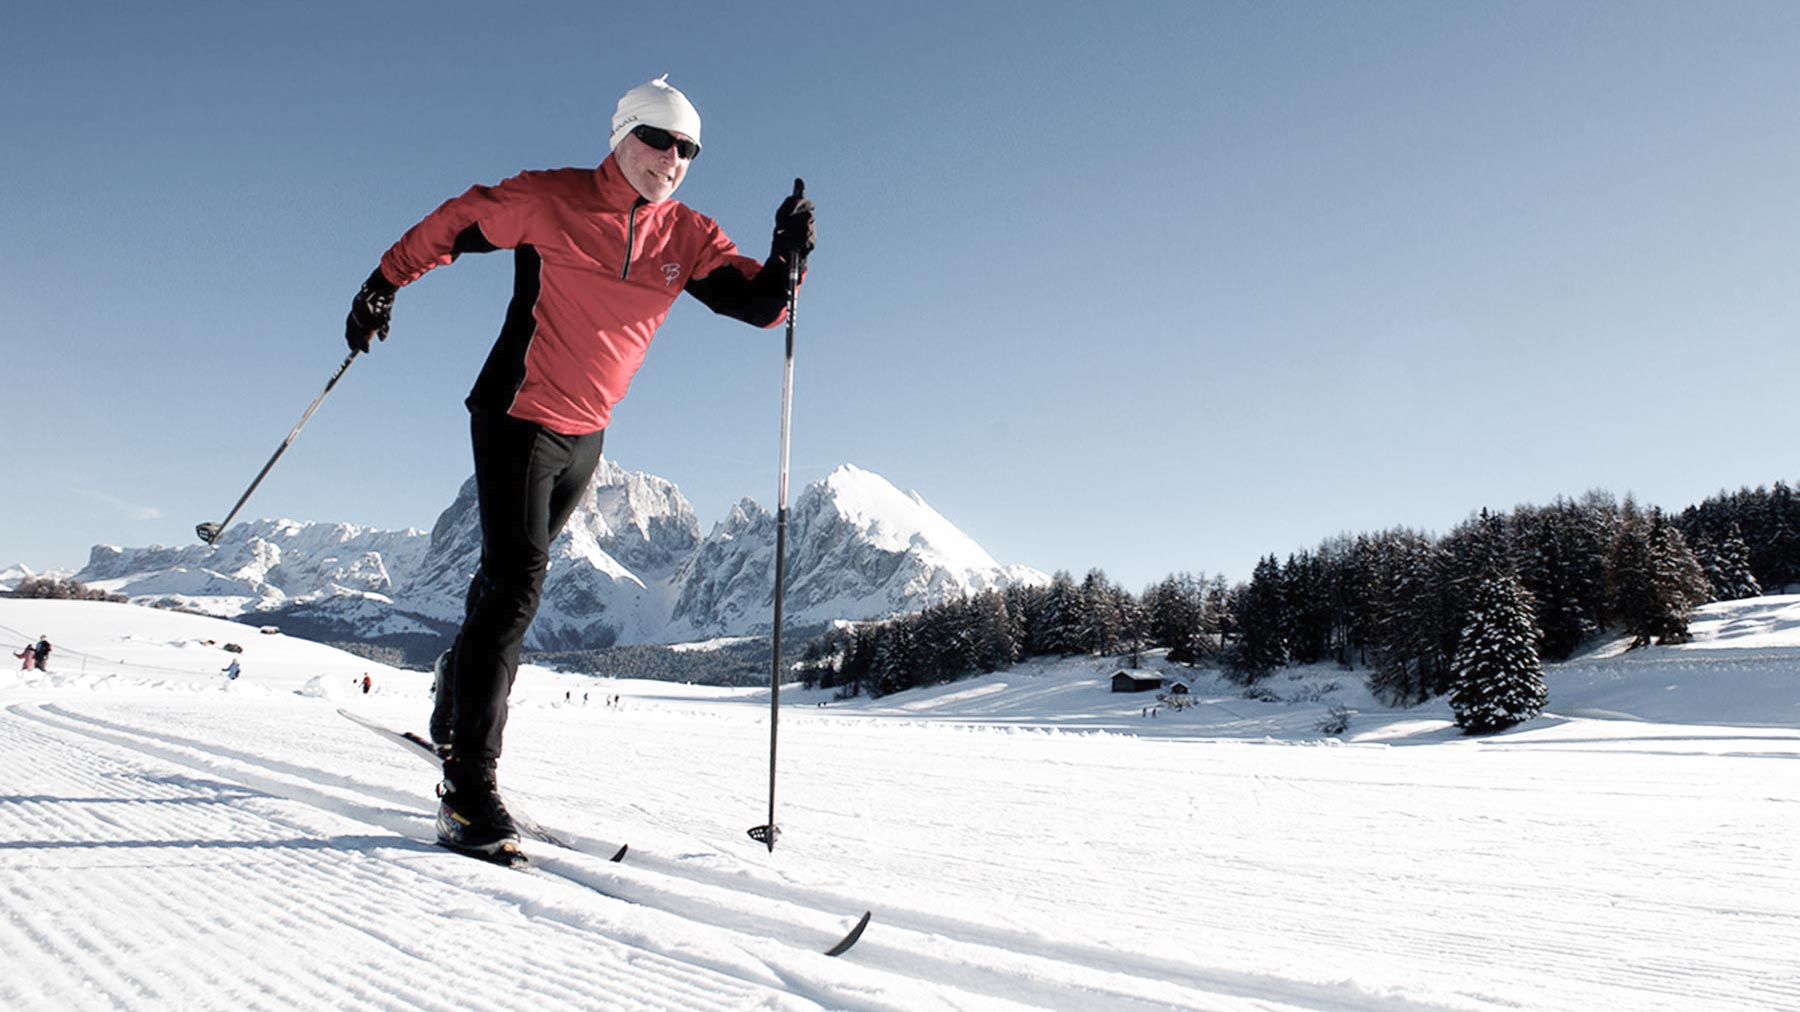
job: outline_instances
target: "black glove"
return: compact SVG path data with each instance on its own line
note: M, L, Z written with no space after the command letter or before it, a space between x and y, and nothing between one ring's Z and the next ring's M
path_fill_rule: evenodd
M803 180L796 179L793 194L784 200L776 212L771 252L771 258L786 260L796 255L802 260L815 248L816 236L814 221L814 206L811 200L805 197Z
M368 353L371 347L371 335L384 341L388 333L396 286L389 282L378 266L363 284L353 301L346 322L346 342L353 351Z

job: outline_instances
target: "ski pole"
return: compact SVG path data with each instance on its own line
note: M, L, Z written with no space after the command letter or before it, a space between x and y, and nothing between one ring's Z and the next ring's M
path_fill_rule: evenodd
M776 764L781 674L781 648L784 617L785 550L788 498L790 431L797 291L804 253L790 258L787 291L786 351L782 391L777 522L776 527L774 606L772 640L770 746L767 824L750 829L749 835L773 850L779 833L775 817L777 768ZM796 177L793 192L795 198L804 197L804 181Z
M286 438L278 447L223 520L218 522L204 522L197 525L195 530L200 539L209 545L213 545L287 448L291 445L311 416L347 370L359 353L353 349L332 375L323 388L307 408Z

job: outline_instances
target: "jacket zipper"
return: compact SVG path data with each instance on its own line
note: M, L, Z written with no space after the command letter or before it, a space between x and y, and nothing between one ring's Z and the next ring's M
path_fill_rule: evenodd
M629 215L627 239L623 266L621 272L621 280L627 280L630 267L635 236L636 216L639 209L648 203L640 196L634 203Z

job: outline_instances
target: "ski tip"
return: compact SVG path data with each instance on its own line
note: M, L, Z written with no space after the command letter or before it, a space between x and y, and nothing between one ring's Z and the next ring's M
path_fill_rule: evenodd
M825 951L825 956L836 957L841 955L857 943L869 924L872 917L872 911L865 911L855 925L841 941L831 948Z
M629 849L629 844L622 844L619 848L608 860L614 863L622 862L626 855Z

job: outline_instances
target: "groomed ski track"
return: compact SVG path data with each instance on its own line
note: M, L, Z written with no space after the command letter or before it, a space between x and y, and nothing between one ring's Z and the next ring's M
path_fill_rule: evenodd
M1616 669L1597 659L1558 675L1572 711L1689 711L1680 698L1721 699L1766 725L1547 717L1516 734L1464 740L1415 711L1380 715L1360 741L1330 742L1277 725L1295 713L1222 695L1206 702L1236 737L1192 733L1130 711L1114 733L1067 733L1054 725L1108 704L1104 672L1057 669L966 683L889 703L784 711L782 843L771 855L742 834L762 812L768 711L728 696L625 682L626 706L583 708L581 683L537 683L514 709L502 787L578 852L538 849L540 872L495 868L431 846L432 771L332 711L346 705L395 728L423 721L425 676L385 670L376 694L315 694L312 671L345 686L362 671L281 636L263 642L247 680L225 684L194 620L128 610L113 657L140 650L162 667L138 669L79 642L91 672L0 680L0 1008L49 1009L729 1009L1427 1012L1431 1010L1800 1011L1800 782L1792 776L1800 734L1780 712L1800 650L1634 655ZM868 907L875 923L840 959L821 954ZM75 627L89 612L47 607L30 613L31 628ZM1029 692L1025 720L973 711ZM632 845L624 865L606 861L624 840Z
M1159 958L1055 939L1053 933L982 924L978 909L961 918L881 908L877 926L850 952L848 972L818 951L850 927L856 896L787 886L719 852L645 853L635 846L625 867L604 858L616 844L556 827L587 855L537 846L531 871L489 867L432 846L426 794L384 786L362 766L418 769L392 748L367 751L356 728L337 720L316 728L323 765L259 753L238 739L171 733L125 710L57 704L10 705L0 720L0 754L44 757L28 770L5 769L9 783L34 784L10 800L24 816L53 815L73 842L37 845L51 851L158 852L151 888L129 898L163 929L154 939L111 938L92 925L64 934L26 927L20 940L60 956L32 961L48 979L3 985L29 1007L35 995L91 994L94 1008L459 1008L462 981L488 973L518 974L516 999L499 1007L661 1009L817 1008L853 1010L1083 1008L1135 1010L1440 1009L1439 1004L1338 994L1317 985L1200 974ZM72 911L116 897L83 894L75 860L56 873L12 875L9 908ZM388 960L361 965L369 947L401 949L415 972L394 978ZM217 916L205 898L226 892L255 913L249 920ZM293 946L297 940L315 951L271 958L266 945ZM392 911L414 908L411 930L396 930Z

